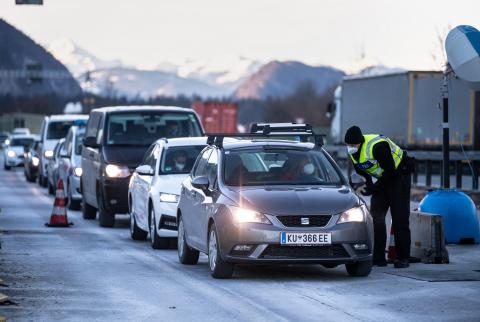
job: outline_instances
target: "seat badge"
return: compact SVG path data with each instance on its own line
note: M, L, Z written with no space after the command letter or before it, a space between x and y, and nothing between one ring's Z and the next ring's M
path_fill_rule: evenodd
M301 218L301 225L307 225L311 224L309 223L309 219L308 217L306 218Z

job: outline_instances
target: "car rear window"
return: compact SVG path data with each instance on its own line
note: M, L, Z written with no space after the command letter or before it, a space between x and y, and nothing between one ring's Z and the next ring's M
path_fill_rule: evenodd
M47 135L46 139L49 140L57 140L65 137L73 123L73 121L58 121L54 122L50 122L48 126Z
M169 138L180 137L197 137L202 135L201 129L197 119L193 113L154 112L144 112L140 113L129 113L113 114L109 116L107 132L107 145L139 145L148 146L156 140L163 137Z
M26 138L12 138L10 142L10 146L19 146L28 147L33 143L34 139Z
M195 162L197 157L205 146L203 145L201 146L191 146L171 147L165 150L162 156L159 169L159 173L164 174L189 174Z
M257 148L259 149L237 150L225 151L224 174L224 178L225 184L233 186L268 185L341 185L342 181L338 173L330 161L325 155L323 151L315 149L308 150L292 149L271 149Z

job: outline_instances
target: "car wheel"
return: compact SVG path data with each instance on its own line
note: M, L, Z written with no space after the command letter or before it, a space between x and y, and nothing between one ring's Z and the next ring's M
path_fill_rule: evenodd
M149 216L150 220L149 221L149 231L151 244L152 248L157 249L165 249L169 247L169 239L164 237L160 237L157 232L156 226L156 222L155 213L153 209L153 207L151 207Z
M94 207L85 202L83 202L82 205L82 214L84 219L91 220L96 218L97 209Z
M222 260L220 252L217 233L215 224L212 224L210 228L209 234L208 245L208 256L210 272L213 278L228 278L232 277L234 269L234 265L226 262Z
M102 227L110 228L114 226L115 222L115 214L110 212L109 211L105 209L103 197L101 194L100 197L98 201L99 225Z
M72 199L71 188L69 184L67 187L67 194L68 202L67 200L68 209L73 210L80 210L81 206L81 202L78 200L74 200Z
M48 192L50 195L54 195L55 194L55 190L51 183L50 184L50 180L47 179L47 184Z
M194 265L198 263L199 255L199 251L196 250L189 247L186 239L184 225L181 215L179 219L177 245L178 255L180 263L187 265Z
M35 177L34 177L30 175L27 177L27 181L32 183L35 182Z
M131 238L134 240L144 240L147 238L148 232L145 231L138 227L138 226L136 223L135 215L132 212L130 215L130 228Z
M346 268L347 271L350 276L360 277L364 277L369 275L372 269L372 262L370 259L369 261L355 262L357 263L349 264L345 264Z
M47 187L48 178L42 175L42 176L39 177L39 184L40 186L45 188L46 187Z
M8 170L7 171L11 169L10 165L9 167L5 162L4 164L4 170Z

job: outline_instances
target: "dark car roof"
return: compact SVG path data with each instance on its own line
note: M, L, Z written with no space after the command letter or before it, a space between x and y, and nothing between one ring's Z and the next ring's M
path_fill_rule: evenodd
M147 105L143 106L116 106L97 108L92 110L92 111L104 113L112 113L133 112L156 111L175 112L193 112L193 109L173 106L156 106Z
M311 149L315 147L315 144L310 142L301 142L290 140L286 140L262 138L254 139L244 139L230 138L226 137L223 142L223 148L226 150L245 148L257 147L264 146L278 147L289 148L298 148Z

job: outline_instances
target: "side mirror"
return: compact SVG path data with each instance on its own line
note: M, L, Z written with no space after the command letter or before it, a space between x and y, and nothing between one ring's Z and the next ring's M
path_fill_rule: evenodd
M98 148L99 146L99 144L97 144L96 139L95 137L89 136L91 137L86 137L84 141L84 145L88 147L94 148Z
M209 185L209 181L207 177L203 176L199 176L192 179L192 186L197 189L199 189L203 191L207 190Z
M353 173L350 177L350 184L354 190L356 190L362 186L366 184L366 179L362 176L356 173Z
M142 166L138 166L135 171L140 175L152 176L154 175L154 171L150 165L140 165Z

